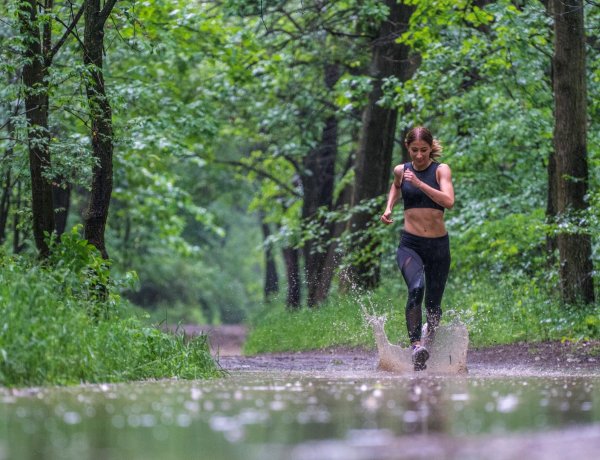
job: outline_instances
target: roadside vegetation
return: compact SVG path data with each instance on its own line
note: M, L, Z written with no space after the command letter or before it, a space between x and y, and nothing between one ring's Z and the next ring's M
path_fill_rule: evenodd
M446 291L442 324L457 321L464 322L469 331L470 347L481 347L519 342L534 342L554 340L569 341L600 340L600 320L596 307L578 307L566 308L540 287L540 279L524 280L513 275L503 279L481 278L468 280L455 279L449 282ZM274 300L251 320L251 331L244 350L246 354L268 352L309 350L332 347L361 347L374 350L375 341L371 328L364 319L363 306L369 314L387 317L385 329L390 342L408 346L404 313L406 291L399 273L396 282L389 280L372 293L352 292L332 295L324 305L314 310L306 309L290 312L282 301Z
M501 220L481 223L468 229L469 218L457 216L450 225L452 262L450 277L444 296L442 324L459 320L468 327L471 347L481 347L519 342L534 342L555 340L575 342L600 339L600 318L597 305L564 305L560 299L557 283L557 268L542 257L546 235L552 233L552 228L543 223L543 213L540 209L529 214L512 214ZM375 348L375 342L371 328L364 319L364 312L386 317L386 332L390 341L408 346L404 313L407 291L394 259L397 229L390 229L384 238L383 283L373 291L352 290L334 292L320 308L291 311L280 298L275 297L250 319L250 333L245 348L247 354L266 352L302 350L341 346Z
M0 254L0 386L32 386L54 384L69 384L169 378L197 379L223 375L210 354L206 336L199 336L189 341L182 336L164 333L150 324L123 299L116 294L120 280L108 280L108 269L96 249L74 233L63 236L62 243L55 245L52 258L42 265L22 257L17 258ZM107 281L111 287L107 298L103 297Z

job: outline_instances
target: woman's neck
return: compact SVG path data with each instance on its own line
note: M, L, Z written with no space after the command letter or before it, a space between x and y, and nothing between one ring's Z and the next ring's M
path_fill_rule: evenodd
M412 166L412 168L416 171L420 172L425 170L433 163L433 159L429 159L425 167L418 169L415 165L414 161L411 162Z

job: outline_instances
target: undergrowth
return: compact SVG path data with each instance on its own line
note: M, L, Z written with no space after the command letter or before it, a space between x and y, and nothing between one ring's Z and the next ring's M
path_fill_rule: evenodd
M521 276L517 273L510 276L466 279L454 277L448 284L444 298L442 324L457 320L466 324L469 331L471 348L524 341L533 342L552 340L563 340L576 341L600 338L600 320L597 314L597 306L586 307L578 306L567 307L559 304L544 280ZM244 350L248 355L262 352L316 349L339 346L357 346L371 349L376 346L370 327L364 320L362 305L370 314L385 315L387 319L385 330L391 342L408 346L404 310L406 288L400 278L396 282L387 281L375 291L368 293L351 292L343 294L332 294L327 302L315 309L302 308L297 311L290 311L280 302L269 303L251 318L251 330Z
M110 278L106 261L74 232L63 237L61 244L55 244L52 257L44 264L21 257L0 256L0 386L28 386L54 384L73 384L83 382L111 382L166 378L194 379L221 375L222 371L211 357L206 336L200 336L190 341L181 336L164 333L146 322L129 309L125 301L115 294L117 281Z

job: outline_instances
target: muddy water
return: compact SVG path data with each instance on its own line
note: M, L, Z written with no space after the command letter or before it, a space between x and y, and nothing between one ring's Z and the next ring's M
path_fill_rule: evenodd
M220 380L191 382L167 381L121 385L101 385L21 391L0 390L0 459L286 459L491 458L540 459L572 457L593 458L600 452L600 376L499 377L479 375L459 376L399 376L368 371L270 372L232 371L230 376Z

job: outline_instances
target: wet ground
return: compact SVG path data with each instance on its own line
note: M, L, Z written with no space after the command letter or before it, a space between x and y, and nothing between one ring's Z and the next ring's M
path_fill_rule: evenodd
M188 328L186 333L208 332L213 352L227 373L226 378L195 381L171 380L16 390L0 388L0 459L132 459L155 460L190 458L217 460L288 459L302 460L473 459L542 460L572 458L597 458L600 448L600 343L572 344L558 342L504 346L468 351L468 375L436 375L425 372L397 374L377 370L378 355L374 350L338 349L241 357L240 353L245 333L244 327Z
M465 459L540 460L574 458L595 459L600 449L600 377L559 375L530 377L517 375L479 375L480 369L466 376L396 375L372 371L367 361L352 360L358 369L320 357L321 369L305 370L306 361L298 360L300 370L289 370L289 364L267 370L231 370L226 378L203 381L168 380L111 385L106 384L20 390L0 390L0 459L113 459L154 460L190 458L222 460L308 460Z
M337 372L358 371L376 371L378 359L376 350L353 349L343 348L298 352L261 354L256 356L242 356L242 348L247 332L246 326L240 325L203 326L184 325L180 328L188 335L203 333L208 335L213 353L218 359L223 368L230 371L333 371ZM538 343L522 343L494 346L481 349L469 348L467 355L469 374L482 375L522 375L526 376L571 375L600 375L600 341L590 341L578 343L553 341Z
M291 446L279 447L281 451L272 450L273 458L315 459L489 459L540 460L593 457L600 454L600 341L575 343L557 341L531 344L522 343L469 350L467 354L468 376L438 376L419 373L400 375L377 370L378 355L376 350L351 349L343 348L287 353L272 353L255 356L241 356L221 333L218 340L213 339L213 349L222 367L230 372L233 379L270 375L274 378L315 378L334 386L344 382L363 382L381 389L398 388L400 393L385 402L364 399L360 411L378 413L369 421L361 420L343 435L320 439L318 435ZM383 420L387 405L395 408L402 395L409 395L407 407L396 416L403 429L398 429L398 423L387 424ZM589 392L586 401L572 404L573 387L585 386L583 393ZM587 410L566 415L575 406ZM227 352L219 355L219 344L223 344ZM548 395L554 395L554 403L548 403ZM557 406L547 413L548 404ZM531 393L523 393L522 389L528 387Z

